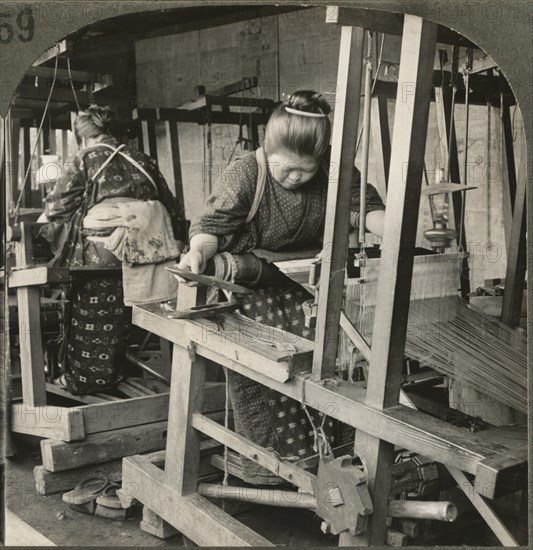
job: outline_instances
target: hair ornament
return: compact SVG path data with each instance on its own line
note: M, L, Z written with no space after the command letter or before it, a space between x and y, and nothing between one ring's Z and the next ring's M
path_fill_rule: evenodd
M284 108L288 113L297 115L318 118L323 118L327 116L324 112L319 113L315 113L304 111L299 110L286 106Z

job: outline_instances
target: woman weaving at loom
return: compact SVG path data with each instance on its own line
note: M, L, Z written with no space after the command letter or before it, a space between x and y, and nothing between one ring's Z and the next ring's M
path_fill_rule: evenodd
M328 117L329 105L320 95L310 91L297 91L274 111L266 128L264 146L228 167L207 202L204 212L193 221L190 230L190 251L180 259L179 269L210 273L219 277L256 286L254 294L244 300L241 310L247 317L310 339L314 337L313 330L305 328L302 303L310 298L309 294L286 278L270 262L277 260L314 257L322 248L329 166L329 145L331 126ZM261 446L274 449L280 456L301 459L313 454L313 429L306 411L296 402L228 369L227 378L234 414L236 431ZM380 236L382 231L384 207L375 190L368 186L366 227ZM243 460L244 480L256 484L278 484L283 480L248 460ZM352 226L358 227L359 175L357 171L352 196ZM329 429L331 443L335 440L330 422Z
M42 235L50 242L54 256L51 265L71 267L70 313L60 352L61 384L74 394L90 393L117 386L124 374L126 332L131 311L126 305L171 297L173 289L160 283L152 268L159 263L179 257L182 247L178 239L183 238L180 220L183 220L183 209L177 202L155 164L148 156L120 144L115 137L116 123L110 108L93 105L78 114L74 124L74 130L80 151L66 163L61 177L45 201L45 214L50 223L43 228ZM147 270L137 270L134 264L141 264Z

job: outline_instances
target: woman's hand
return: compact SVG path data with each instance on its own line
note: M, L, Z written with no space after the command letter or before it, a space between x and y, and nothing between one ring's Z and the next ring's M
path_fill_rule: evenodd
M177 268L182 271L190 271L193 273L201 273L204 271L207 260L199 250L193 249L186 253L181 255ZM197 286L198 283L187 280L175 274L174 275L179 282L188 286Z
M218 237L207 234L197 234L191 238L190 247L190 251L185 254L182 254L178 265L178 269L184 271L190 271L198 274L202 273L205 269L207 261L214 256L217 251L218 243ZM176 275L177 279L181 282L193 286L196 284L185 280Z
M201 273L205 270L206 260L201 252L201 251L193 249L184 255L180 256L180 261L178 265L178 269L184 271L190 271L194 273Z

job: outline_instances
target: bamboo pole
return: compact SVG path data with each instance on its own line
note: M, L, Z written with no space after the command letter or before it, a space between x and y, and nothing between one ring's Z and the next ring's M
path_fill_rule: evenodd
M316 509L318 505L316 498L312 494L298 491L293 491L252 487L233 486L216 484L200 483L198 487L198 493L203 496L212 498L239 501L252 502L256 504L293 508ZM402 518L425 519L448 522L454 522L458 515L457 507L452 502L444 501L410 501L390 500L388 504L388 516L395 518Z

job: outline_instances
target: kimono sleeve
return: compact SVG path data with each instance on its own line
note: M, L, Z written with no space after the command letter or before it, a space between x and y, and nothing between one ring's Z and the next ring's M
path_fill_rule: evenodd
M83 195L86 189L87 181L82 159L77 155L68 159L63 166L61 176L57 181L53 189L45 199L45 212L47 217L52 221L64 222L69 220L80 205L82 201Z
M192 239L193 235L204 233L218 236L220 241L224 242L233 235L239 232L244 226L252 205L257 177L257 165L250 156L233 163L228 166L217 181L211 194L206 203L203 211L193 219L189 234Z

